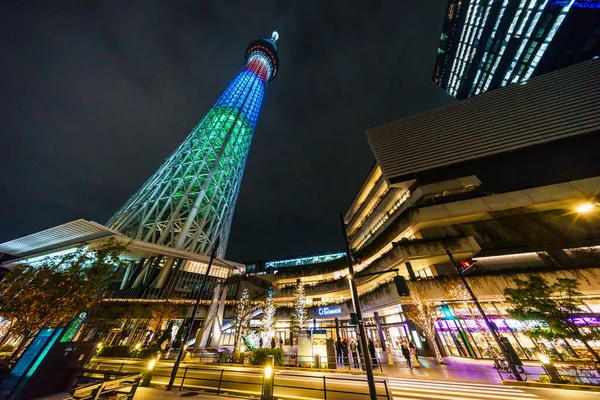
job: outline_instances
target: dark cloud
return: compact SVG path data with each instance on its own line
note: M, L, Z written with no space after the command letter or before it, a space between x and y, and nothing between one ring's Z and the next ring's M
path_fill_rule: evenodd
M281 69L277 79L269 85L249 157L235 214L227 256L233 260L246 260L330 251L343 247L337 214L347 208L374 160L364 133L365 129L443 105L452 99L430 81L445 4L439 1L399 2L298 2L281 0L270 2L39 2L5 2L1 7L3 38L0 57L2 98L0 122L0 242L79 218L105 223L171 153L208 110L242 66L245 47L253 38L269 36L272 29L279 29Z

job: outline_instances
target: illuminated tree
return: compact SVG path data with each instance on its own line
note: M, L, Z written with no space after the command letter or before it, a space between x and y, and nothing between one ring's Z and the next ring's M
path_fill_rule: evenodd
M270 339L273 333L275 327L276 321L275 317L276 309L275 303L273 298L274 294L274 290L271 286L267 291L267 296L263 304L263 317L261 321L261 326L262 330L266 333L267 339Z
M21 349L30 341L40 328L66 325L80 310L90 309L101 301L101 292L112 282L117 281L126 265L119 257L126 246L114 240L109 240L93 251L87 251L83 245L72 253L57 257L49 257L32 265L18 265L5 275L5 279L0 284L0 316L11 321L11 333L23 337L13 356L18 355Z
M294 295L294 307L292 311L291 320L291 329L298 331L305 329L308 321L308 314L306 306L307 302L304 286L304 284L298 279Z
M435 322L437 319L437 315L435 311L435 305L431 302L424 302L421 297L415 290L411 288L411 292L410 299L412 304L403 307L406 317L421 329L425 335L431 347L434 351L436 361L442 363L443 359L435 338Z
M152 309L150 321L148 325L148 329L153 333L154 337L158 340L162 331L162 327L164 323L167 323L173 319L179 316L181 311L181 307L172 303L166 302L160 304L159 306Z
M237 303L237 306L234 312L234 323L233 323L235 332L234 341L234 361L238 357L243 338L248 334L249 327L253 312L257 309L251 305L248 289L246 287L243 291L241 296Z

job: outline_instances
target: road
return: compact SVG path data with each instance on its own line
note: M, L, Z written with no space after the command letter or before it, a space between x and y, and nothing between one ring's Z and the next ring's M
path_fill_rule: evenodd
M411 400L435 399L442 400L573 400L600 400L600 392L591 392L571 390L531 388L493 384L412 378L391 378L376 376L376 385L379 398L386 399L386 385L391 398L398 400L402 399ZM364 376L335 373L321 373L301 371L289 371L281 370L275 372L274 394L276 398L295 399L323 399L323 387L327 387L327 400L341 400L368 399L368 386ZM192 364L183 364L175 382L177 390L181 385L182 379L185 374L183 390L218 390L222 393L260 395L263 379L261 370L241 367L226 367ZM99 367L104 370L112 369L130 372L140 372L148 363L134 360L119 360L114 362L102 361ZM167 385L172 367L171 361L157 364L152 381L153 385ZM98 362L92 362L90 368L96 367Z

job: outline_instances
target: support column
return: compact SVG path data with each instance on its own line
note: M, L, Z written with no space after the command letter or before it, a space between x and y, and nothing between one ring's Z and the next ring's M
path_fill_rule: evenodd
M378 312L374 312L375 319L377 326L380 340L382 349L384 351L386 351L386 348L385 337Z
M408 261L406 261L405 264L406 267L411 281L416 281L416 276L412 267L412 264Z
M342 337L340 335L339 324L339 320L336 316L335 321L335 326L336 338L333 339L336 340L337 340L338 337Z

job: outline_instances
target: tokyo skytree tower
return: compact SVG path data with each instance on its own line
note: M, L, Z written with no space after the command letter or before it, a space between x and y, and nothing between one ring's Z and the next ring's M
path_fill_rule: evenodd
M245 51L245 66L223 93L216 103L185 140L148 180L108 222L107 226L135 239L206 255L219 236L221 240L217 253L217 257L223 257L227 245L231 223L246 161L260 110L267 82L272 81L277 75L279 63L276 41L280 35L274 31L271 38L254 40Z

